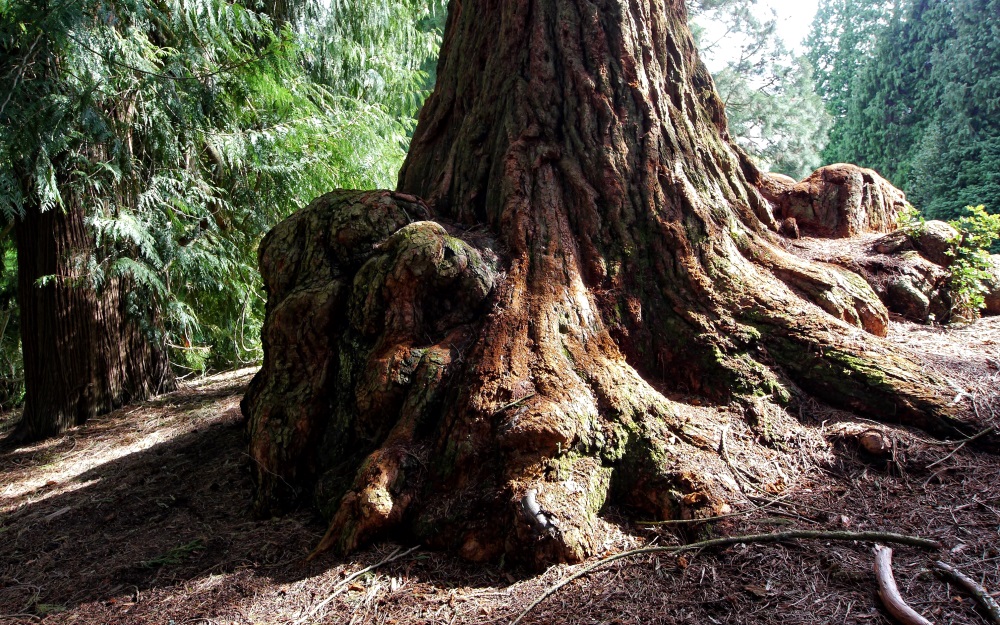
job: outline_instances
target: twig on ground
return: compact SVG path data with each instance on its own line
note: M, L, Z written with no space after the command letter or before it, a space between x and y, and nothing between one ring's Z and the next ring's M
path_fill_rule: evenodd
M947 466L937 470L923 482L923 487L926 488L931 481L943 473L951 471L956 471L960 469L976 469L975 465L968 464L962 465Z
M932 468L944 462L953 456L967 444L995 431L995 429L991 427L983 430L972 436L961 441L950 453L927 466L928 469Z
M953 567L941 561L935 561L933 566L938 574L967 591L977 602L995 625L1000 625L1000 606L994 598L979 584Z
M637 555L652 553L679 553L687 551L745 543L771 543L789 540L816 539L869 542L885 542L908 545L928 549L941 549L941 544L936 541L920 537L886 532L867 532L793 530L785 532L723 537L683 545L648 547L623 552L609 556L583 568L549 588L517 616L509 625L516 625L538 605L570 583L615 561Z
M893 576L891 565L892 549L877 544L875 548L875 572L879 589L879 595L889 613L897 620L905 625L932 625L932 623L908 606L902 598L899 592Z
M750 508L741 511L708 517L703 518L681 519L672 519L660 521L637 521L636 524L646 526L652 526L673 525L703 523L716 521L734 517L744 516L767 508L778 503L789 496L786 494L772 500L767 500L765 504L754 505Z
M294 625L300 625L305 622L323 608L346 588L355 579L388 563L406 556L420 548L420 544L400 553L401 548L397 548L384 559L376 563L356 572L342 580L334 587L333 591L322 601L312 607L298 619L294 621Z
M823 514L828 518L838 516L837 514L830 510L798 502L793 503L785 500L788 495L783 496L775 499L771 499L764 497L752 495L748 495L748 499L752 501L761 501L766 502L770 501L790 509L795 516L801 520L808 520L815 523L816 521L802 515L797 512L798 507Z
M737 485L744 494L747 494L747 486L759 492L764 492L749 482L754 478L731 462L727 449L726 441L729 425L727 424L722 429L720 435L719 452L720 456L730 470ZM744 480L748 480L745 484Z

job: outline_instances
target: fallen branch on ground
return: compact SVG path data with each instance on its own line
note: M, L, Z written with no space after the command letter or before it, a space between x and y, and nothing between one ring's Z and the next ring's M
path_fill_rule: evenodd
M736 512L701 518L683 519L675 519L659 521L637 521L636 525L651 526L678 525L707 523L734 517L745 516L764 509L776 504L789 496L787 494L772 500L767 500L763 505L754 505L750 508Z
M333 591L325 599L314 606L299 618L295 621L293 625L300 625L316 614L320 610L324 607L345 589L355 579L388 563L406 556L420 548L420 544L400 553L401 548L397 548L384 559L374 564L360 570L347 577L334 586Z
M931 625L933 624L907 605L900 594L893 576L891 565L892 549L878 544L875 548L875 572L879 589L879 595L889 613L897 620L905 625Z
M959 442L955 448L950 453L927 466L928 469L932 468L944 462L955 455L957 453L967 444L985 436L996 432L995 428L991 427L983 430L978 433Z
M566 585L599 569L615 561L637 555L653 553L675 553L745 543L771 543L789 540L818 539L842 541L883 542L913 546L928 549L940 549L941 545L937 541L920 537L886 532L867 532L792 530L786 532L723 537L683 545L648 547L623 552L609 556L587 566L551 587L517 616L509 625L516 625L538 605L553 595Z
M932 564L938 574L967 591L983 609L994 624L1000 625L1000 606L997 602L981 585L951 566L941 561L937 561Z

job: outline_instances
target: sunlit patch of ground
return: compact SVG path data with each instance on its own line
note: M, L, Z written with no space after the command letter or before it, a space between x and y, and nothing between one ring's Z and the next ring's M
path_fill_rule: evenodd
M413 545L381 544L346 559L328 555L308 562L304 559L326 528L308 509L274 520L253 520L248 513L251 489L239 401L252 370L207 378L149 402L117 411L46 443L18 448L0 445L0 622L105 624L420 623L507 623L537 595L581 566L559 565L539 575L501 564L475 565L423 549L398 557ZM840 439L833 460L793 485L785 498L756 499L741 508L750 512L696 528L685 526L649 527L628 523L613 509L607 515L618 524L605 546L607 554L651 543L676 544L710 536L806 529L890 530L936 538L948 546L938 555L997 593L1000 584L1000 458L957 445L938 445L920 434L886 427L893 453L874 459ZM541 624L614 623L889 623L876 598L870 545L818 542L735 546L722 551L671 556L649 555L620 562L570 585L538 607L524 622ZM889 337L955 384L956 402L996 420L1000 365L1000 318L946 330L894 323ZM899 548L895 557L896 576L904 597L936 623L985 623L970 601L927 571L928 555L912 548ZM818 404L809 404L800 416L818 430L833 436L844 429L876 426ZM355 576L396 553L397 559Z
M954 394L953 401L975 410L982 421L1000 428L1000 316L985 318L970 324L955 324L947 326L927 326L910 323L895 323L890 326L889 340L915 353L927 369L946 378Z
M9 458L10 463L22 470L8 472L9 482L0 491L0 514L21 506L35 503L88 485L78 478L94 468L131 454L141 452L213 423L221 412L238 411L239 398L233 396L234 388L244 386L257 369L245 369L226 373L192 383L182 383L182 390L138 406L132 406L92 420L83 428L75 428L62 437L20 447L15 458ZM221 393L226 399L221 404L214 402L206 408L187 408L192 403L206 403Z

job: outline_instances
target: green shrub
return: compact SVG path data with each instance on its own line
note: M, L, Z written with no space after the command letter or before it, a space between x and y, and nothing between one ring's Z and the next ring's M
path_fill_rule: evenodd
M954 315L960 319L969 320L977 318L985 303L986 288L984 283L990 278L990 250L994 243L1000 239L1000 215L989 214L983 205L973 207L969 206L965 209L969 214L949 223L959 231L959 238L953 253L954 259L951 268L950 288L954 298Z
M909 232L918 232L924 229L926 221L924 217L918 209L908 202L906 202L904 209L897 214L896 221L897 228L906 230Z

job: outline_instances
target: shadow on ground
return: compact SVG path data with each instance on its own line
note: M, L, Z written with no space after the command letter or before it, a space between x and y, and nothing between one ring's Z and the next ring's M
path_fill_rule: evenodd
M327 556L308 562L304 560L326 527L308 510L271 520L253 520L250 513L251 488L242 419L237 408L243 388L231 384L217 389L168 395L91 422L59 439L20 449L8 443L0 447L0 618L29 618L68 612L83 604L102 604L107 608L138 602L158 589L188 589L192 583L227 575L254 578L253 584L285 585L378 558L385 549L368 551L348 560ZM428 580L444 587L464 566L463 583L479 576L488 586L504 580L498 569L452 564L438 576L429 570ZM213 598L203 597L197 613L216 614L231 608L235 595L245 594L250 586L236 582ZM170 439L95 465L94 457L166 430ZM53 480L14 488L33 476L59 468ZM74 461L83 459L93 466L75 474Z
M444 554L417 552L353 580L346 576L385 558L395 547L383 544L345 559L327 555L309 563L304 559L326 527L308 510L263 522L250 518L251 483L238 404L247 375L223 384L175 393L101 418L56 440L24 448L0 447L0 622L105 624L418 623L503 623L570 571L564 565L533 577L495 565L470 565ZM656 554L625 561L568 586L537 609L525 623L888 623L877 602L868 545L790 543L782 545L738 545L717 553L688 554L681 558ZM953 550L942 555L994 590L1000 582L1000 499L996 490L1000 475L996 457L967 452L915 462L902 447L899 458L875 466L843 449L829 474L803 484L784 504L701 528L701 534L730 535L800 529L886 529L938 538ZM914 607L940 622L982 623L971 602L926 572L927 555L907 548L897 550L896 571L904 596L915 598ZM676 541L676 529L624 527L618 543L607 545L610 553L653 540Z

